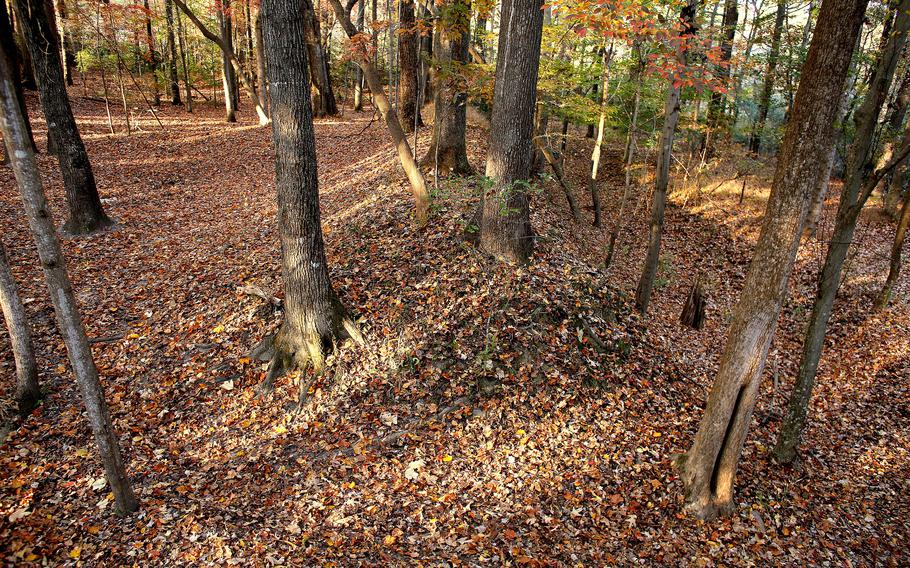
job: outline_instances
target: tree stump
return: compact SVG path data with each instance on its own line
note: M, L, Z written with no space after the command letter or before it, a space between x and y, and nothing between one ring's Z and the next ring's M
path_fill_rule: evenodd
M705 318L705 310L707 301L707 297L705 293L699 275L696 279L691 289L681 314L680 319L681 324L697 330L703 329Z

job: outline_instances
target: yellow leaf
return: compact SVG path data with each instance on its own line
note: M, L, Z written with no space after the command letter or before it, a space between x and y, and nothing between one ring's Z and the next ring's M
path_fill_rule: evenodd
M89 456L90 455L88 450L84 448L79 448L81 449L76 450L75 455L79 457L83 457L84 458Z
M452 461L453 460L453 456L449 455L447 455L443 457L443 461L447 463Z
M222 333L225 331L225 327L222 325L217 325L212 331L215 333Z
M396 541L395 536L391 535L387 535L384 539L383 543L387 546L391 546Z
M139 339L140 336L139 335L135 333L132 333L127 336L128 339Z
M77 546L69 552L69 557L73 559L77 559L80 557L81 553L81 546Z
M517 436L523 436L527 433L522 429L520 429L516 432Z

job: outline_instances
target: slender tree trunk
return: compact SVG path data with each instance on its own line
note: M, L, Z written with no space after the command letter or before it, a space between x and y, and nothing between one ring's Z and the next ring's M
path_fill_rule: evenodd
M760 149L763 134L769 110L776 77L776 71L780 50L782 30L786 15L787 5L786 0L778 0L777 8L767 66L764 79L765 79L760 99L757 118L750 138L749 147L751 152L758 153Z
M491 120L486 175L493 185L484 191L480 207L479 244L481 249L501 261L512 263L523 263L529 260L533 251L533 233L530 222L530 208L528 186L532 162L531 142L534 125L534 113L543 23L542 0L503 0L495 81L493 110Z
M236 78L230 54L235 54L233 46L233 34L229 0L222 0L220 8L217 12L221 40L225 47L222 51L222 78L226 117L226 122L236 122L236 112L238 108L235 86Z
M910 99L910 72L906 72L897 93L890 103L885 122L892 137L888 140L882 153L881 163L887 162L893 154L895 138L903 125ZM905 173L904 168L905 163L901 163L893 174L886 178L884 189L884 206L886 213L893 218L897 218L898 206Z
M900 272L902 260L902 251L910 223L910 199L905 199L898 222L894 241L892 246L889 267L889 272L884 285L876 301L876 310L884 310L889 304L893 290Z
M847 169L834 229L823 268L818 283L818 290L804 341L800 368L774 453L776 460L786 463L793 462L805 425L809 403L822 352L826 330L840 282L841 272L849 250L859 215L871 190L866 191L867 173L874 163L873 141L879 117L888 95L895 71L910 29L910 0L901 0L895 8L897 15L892 32L881 52L866 97L855 115L856 133L849 152Z
M426 223L429 214L430 196L426 188L425 181L413 156L410 145L398 119L397 114L391 106L383 88L378 74L369 59L362 54L358 54L355 59L362 70L373 97L373 102L383 118L399 157L400 162L409 180L415 201L416 210L415 214L419 223ZM349 38L356 36L358 32L350 19L350 15L341 4L339 0L329 0L340 24Z
M58 22L57 28L63 66L63 71L67 86L72 86L73 82L72 76L73 72L76 67L76 59L73 39L71 38L72 29L69 24L69 20L65 3L63 0L55 0L53 4Z
M239 77L247 93L251 100L255 105L260 125L265 125L270 122L268 116L263 108L259 103L259 98L255 90L253 79L244 71L240 62L233 50L216 34L209 30L187 6L182 0L173 0L181 11L191 20L203 36L217 45L223 55L228 57L229 61L233 64L234 70Z
M868 0L840 0L823 3L777 164L761 232L740 298L733 312L726 345L715 381L709 392L705 411L691 449L677 461L685 488L686 508L701 519L732 511L734 479L743 444L747 435L767 355L787 292L787 285L800 242L800 237L819 177L834 139L833 132L839 106L830 104L841 96L856 41L861 28Z
M19 186L29 224L42 266L60 331L64 339L73 371L82 392L83 400L109 484L114 496L116 509L121 513L134 512L139 506L132 491L121 457L117 436L113 429L101 385L68 275L52 219L45 197L34 155L31 151L23 119L18 112L14 90L5 55L0 59L0 128L13 156L12 167ZM60 53L52 49L43 58ZM57 75L62 80L62 69L57 65Z
M652 207L647 255L636 293L636 306L643 315L647 312L649 305L658 267L665 210L673 145L680 113L681 88L672 77L670 83L665 104L664 124L660 136L658 147L656 176ZM695 18L699 0L688 0L686 5L681 10L680 20L683 26L680 32L681 41L677 50L677 57L681 65L685 66L687 62L686 38L697 33Z
M182 23L182 19L179 10L176 15L177 23L177 31L181 62L185 89L184 94L186 112L193 113L192 94L192 87L189 74L186 49L186 37L185 30Z
M27 132L33 151L37 153L37 146L35 142L24 96L19 64L20 54L15 41L9 13L5 1L0 1L0 42L7 58L7 65L12 74L11 78L16 92L16 97L20 111L25 121ZM8 162L9 156L4 152L4 164Z
M169 88L172 105L177 106L181 105L181 99L177 67L177 56L173 16L173 0L164 0L166 25L168 60Z
M334 293L328 271L320 219L316 150L310 96L310 85L305 27L306 16L299 3L292 0L262 0L261 13L267 72L271 80L270 97L276 111L272 124L278 200L278 223L282 255L282 272L285 290L285 319L272 344L274 351L268 381L285 370L313 365L318 373L323 369L325 358L337 340L350 337L360 340L359 333Z
M363 111L363 90L364 82L363 73L359 66L355 65L354 72L354 110L358 112ZM364 29L365 19L365 6L366 0L361 0L357 6L356 26L358 33L362 33Z
M313 102L314 115L318 117L331 116L338 114L338 108L332 87L327 58L321 41L319 19L314 7L310 0L304 0L303 8L306 16L306 24L305 31L310 67L312 85L315 90L315 98Z
M16 0L14 4L18 21L23 29L36 73L39 95L46 120L49 126L49 135L53 140L64 183L65 192L70 216L62 229L69 234L86 234L109 227L113 224L103 210L89 159L72 113L64 81L58 47L54 44L55 38L44 5L40 0Z
M400 0L400 25L398 51L400 66L400 85L398 94L399 98L398 107L403 129L407 132L413 131L415 127L423 125L418 98L419 81L420 77L419 62L419 37L416 28L415 5L414 0Z
M602 49L602 67L600 111L597 132L597 136L591 158L591 168L588 183L588 190L591 195L594 212L593 226L600 228L602 224L601 215L602 217L600 195L597 180L605 131L606 118L609 95L609 68L613 50L611 45L610 50Z
M268 90L268 80L265 63L265 55L263 47L263 42L260 11L257 9L254 26L256 43L256 59L258 71L257 75L258 81L258 89L259 105L268 116L269 111Z
M0 242L0 304L9 334L17 375L15 398L21 415L26 415L34 409L41 397L38 379L38 371L28 323L26 317L25 309L18 295L16 283L10 268L8 259L4 246Z
M152 74L153 98L155 106L160 105L160 92L158 87L157 72L159 65L159 58L155 48L155 41L152 28L151 18L152 14L148 0L143 0L143 6L145 10L145 25L146 43L148 51L148 64Z
M466 131L467 95L463 87L452 74L440 72L442 68L467 63L469 41L468 32L469 24L470 4L468 0L447 0L441 13L449 17L437 19L438 28L434 33L433 58L437 65L434 75L434 115L433 134L429 148L420 165L431 166L441 174L470 175L474 172L468 160L466 149ZM465 30L462 34L454 33L450 30Z
M730 64L739 14L737 0L726 0L722 24L721 59L716 71L717 79L725 84L730 78ZM718 91L712 91L708 112L708 127L709 131L704 141L707 145L705 154L707 158L713 156L717 139L724 120L725 110L726 94Z

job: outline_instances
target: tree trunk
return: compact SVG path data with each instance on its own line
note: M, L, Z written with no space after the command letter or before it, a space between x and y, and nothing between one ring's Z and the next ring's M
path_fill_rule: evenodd
M892 137L887 143L882 153L882 164L890 159L893 154L895 139L903 124L910 101L910 72L906 72L897 93L890 103L885 122ZM884 207L887 214L893 218L897 218L898 206L905 173L903 163L896 168L895 172L885 180L884 192Z
M716 71L716 75L719 81L726 83L730 76L730 64L739 14L737 0L726 0L722 24L721 59ZM713 156L717 139L725 118L725 110L726 94L718 91L712 91L708 112L708 123L709 133L705 136L706 150L705 155L709 158Z
M145 12L145 23L144 30L145 32L146 46L148 50L148 58L147 62L152 75L153 99L155 106L160 105L160 94L158 86L157 76L158 62L159 58L155 48L155 41L153 33L151 17L152 15L149 3L149 0L143 0L143 5ZM59 2L63 4L62 0ZM66 35L65 38L70 36Z
M267 116L269 115L268 84L268 78L266 72L265 59L265 55L263 47L263 42L260 10L257 8L255 19L254 30L255 37L258 86L259 105Z
M175 36L173 17L173 0L164 0L166 26L168 61L169 89L172 105L177 106L181 105L181 98L178 75L177 64L177 50Z
M64 0L55 0L53 5L55 9L59 25L57 26L63 64L63 71L67 86L73 86L73 80L72 75L77 66L75 52L75 48L72 36L72 29L69 22L66 6Z
M364 80L363 73L359 66L355 65L354 72L354 110L358 112L363 111L363 92ZM364 29L365 19L365 6L366 0L361 0L357 6L356 28L358 33L362 33Z
M24 416L34 409L41 397L38 379L38 371L31 339L31 335L24 307L18 295L16 283L10 268L8 259L4 246L0 242L0 307L6 322L15 363L17 380L15 396L20 414Z
M679 120L681 92L681 87L675 82L676 78L672 76L665 104L664 124L660 135L657 158L657 168L653 198L647 255L636 293L636 306L642 314L647 313L658 267L670 168L674 138ZM687 4L681 10L680 20L683 26L680 31L681 41L677 50L677 58L681 65L685 66L687 62L686 38L697 33L695 18L699 0L687 0Z
M267 69L271 82L270 97L274 108L282 109L274 114L272 125L278 200L278 225L281 243L283 277L285 292L285 319L273 341L274 353L267 381L286 370L312 364L318 373L323 370L325 358L337 340L348 337L361 338L334 293L328 271L320 219L316 149L310 95L305 12L294 0L262 0L261 17Z
M760 99L757 118L750 137L749 146L751 152L758 153L760 149L763 134L769 110L771 97L773 93L777 66L780 49L782 30L787 9L787 0L778 0L772 37L764 83Z
M889 267L889 272L884 285L876 301L876 310L884 310L888 305L890 301L894 286L900 273L902 252L908 230L910 226L910 199L905 199L898 222L894 241L892 246Z
M441 69L468 62L470 2L466 0L447 0L441 12L447 16L437 20L438 29L434 31L433 59L437 64L434 76L434 113L433 136L427 153L420 163L426 167L431 166L442 175L454 174L467 176L473 174L466 152L466 125L467 95L464 91L464 87L451 72L443 73ZM465 30L461 35L450 30Z
M847 168L834 229L823 268L818 281L818 288L803 346L802 356L795 386L774 452L775 459L786 464L793 461L805 426L809 403L822 352L826 330L840 282L842 269L848 253L859 215L871 191L863 191L868 183L867 173L874 163L873 142L878 120L889 92L897 64L903 50L910 25L910 0L902 0L894 9L897 15L892 32L881 52L864 101L855 114L856 132L848 157Z
M355 60L361 68L372 95L374 104L383 118L399 157L400 162L409 180L415 201L415 214L419 223L424 224L428 220L429 206L431 200L426 188L425 181L413 156L410 145L398 119L397 114L392 108L383 88L378 74L369 59L362 54L356 54ZM339 0L329 0L340 24L350 39L359 33L350 20L350 15L341 4Z
M176 15L177 23L177 30L184 83L185 90L184 95L186 112L193 113L193 106L192 87L189 75L186 48L186 34L182 23L182 19L179 10Z
M707 299L701 283L700 274L696 279L691 289L683 308L680 318L680 323L685 326L698 330L703 329L705 318Z
M733 312L726 345L715 381L709 392L705 411L691 449L677 461L685 488L685 508L698 517L707 519L732 510L734 479L743 444L748 431L768 351L787 292L787 285L800 242L800 235L831 145L839 105L830 104L841 96L856 41L861 28L868 0L840 0L823 3L777 164L761 232L740 298Z
M116 434L113 429L99 379L71 285L39 175L36 160L30 149L25 126L15 101L15 91L10 79L11 75L4 55L0 60L0 127L13 156L12 165L50 294L60 332L65 342L72 368L80 388L87 413L109 484L114 495L117 512L124 513L135 511L139 506L132 491L122 460ZM42 56L45 60L60 52L53 49ZM56 70L58 78L62 80L62 70L58 64ZM47 72L47 68L39 65L37 68ZM19 14L23 13L22 6L18 5Z
M230 11L230 0L222 0L217 10L217 16L221 40L225 47L222 51L222 80L226 115L225 116L227 122L236 122L236 112L238 108L238 102L236 96L236 75L232 63L230 54L234 54L232 22Z
M600 109L596 140L591 158L591 168L588 183L588 190L591 195L594 212L593 226L600 228L602 224L601 215L601 202L597 180L604 137L607 111L609 96L609 67L613 52L612 46L609 51L604 48L601 49L602 55L602 73L600 95Z
M423 125L418 98L420 71L419 36L416 28L415 5L414 0L400 0L400 18L398 52L400 65L399 71L400 75L399 83L398 102L399 114L403 129L407 132L413 131L415 127Z
M312 85L315 90L315 98L313 102L313 114L318 117L331 116L338 114L337 104L332 87L327 58L321 43L319 18L310 0L305 0L303 6L306 18L305 34L307 42L307 51L309 59Z
M16 45L9 13L4 0L0 4L0 43L7 59L6 63L12 74L11 78L16 92L16 98L20 112L25 120L27 134L33 151L37 153L37 146L34 141L33 133L23 92L23 83L21 79L19 65L20 53ZM9 162L9 156L4 151L4 164Z
M34 67L40 100L49 129L49 135L53 140L64 183L66 198L70 216L62 229L69 234L86 234L110 227L112 223L103 210L89 159L72 113L64 81L58 46L54 44L55 37L43 3L39 0L15 0L14 5L17 15L17 21L21 23Z
M512 263L523 263L529 260L533 251L533 234L530 222L529 179L532 162L531 142L534 125L534 113L543 23L542 0L503 0L494 93L493 111L491 117L486 175L491 180L492 186L484 189L480 207L479 244L481 249L501 261Z

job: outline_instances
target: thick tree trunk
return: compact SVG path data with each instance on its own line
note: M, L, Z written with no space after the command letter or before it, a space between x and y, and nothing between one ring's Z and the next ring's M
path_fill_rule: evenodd
M0 304L9 334L16 370L17 378L15 396L20 414L26 415L36 406L41 397L38 379L38 371L31 339L31 335L24 307L18 295L16 283L10 268L5 248L0 242Z
M244 71L240 62L233 50L216 34L209 30L187 6L183 0L172 0L179 8L193 23L204 37L218 45L223 55L228 57L241 81L251 100L255 105L260 125L265 125L270 122L267 114L263 108L259 103L259 98L255 90L253 79Z
M315 97L313 101L313 114L318 117L331 116L338 114L338 109L331 82L328 61L321 42L319 18L310 0L304 0L303 8L306 17L305 22L305 32L312 84L315 91Z
M739 14L737 0L726 0L722 24L721 59L716 71L717 78L725 84L730 78L730 64ZM713 156L717 139L724 125L726 94L718 91L712 91L708 112L708 123L709 133L704 139L707 146L706 151L706 157Z
M257 72L259 105L267 116L269 115L268 84L265 61L265 55L263 47L263 42L260 11L257 7L254 28L255 39Z
M876 301L876 310L884 310L889 304L894 287L900 272L902 260L902 251L910 223L910 199L905 199L898 222L894 241L892 246L889 267L889 272L884 285Z
M354 110L358 112L363 111L363 92L364 80L363 73L359 66L355 65L354 72ZM366 0L361 0L357 6L356 28L358 33L362 33L364 29L365 19L365 6Z
M398 52L400 65L399 69L400 77L399 81L398 102L399 114L403 129L407 132L413 131L415 127L423 125L418 98L419 93L420 71L419 37L416 28L415 5L414 0L400 0L400 18Z
M282 270L285 292L285 319L272 344L274 351L268 381L287 369L304 367L311 363L318 373L323 369L325 358L338 339L349 337L361 338L334 293L328 271L320 219L316 151L310 95L305 14L298 3L292 0L262 0L261 15L267 70L271 83L270 97L275 111L272 124L278 200L278 225L281 243Z
M168 61L169 91L172 105L177 106L181 105L181 98L178 75L177 64L177 51L173 18L173 0L164 0L165 10Z
M823 3L780 153L761 231L739 301L733 312L727 342L715 381L709 392L705 411L691 449L677 461L685 488L686 509L701 518L710 518L733 509L733 487L737 466L750 423L768 351L787 292L787 287L809 206L818 188L818 179L834 140L833 131L839 107L831 100L839 100L863 19L868 0L841 0Z
M433 54L437 67L434 74L434 113L433 136L427 153L421 161L421 165L432 168L443 175L471 175L473 171L468 160L466 149L466 126L467 96L463 87L452 74L439 72L444 67L466 63L468 59L470 2L466 0L446 0L445 9L440 12L455 20L447 21L443 18L437 20L439 29L435 30L433 37L434 41ZM450 30L465 30L462 34L454 33Z
M486 175L493 185L484 191L480 206L479 245L482 250L501 261L512 263L523 263L529 260L533 251L533 234L530 222L530 209L528 183L532 162L531 141L534 125L534 113L543 23L542 0L503 0L494 93L494 99L489 138L489 149L486 167Z
M427 223L429 212L429 207L431 199L426 187L425 181L413 156L411 148L406 136L401 127L397 114L390 104L378 74L369 59L361 53L354 58L362 70L373 97L374 104L382 116L398 154L400 162L409 180L415 201L415 215L419 223ZM339 0L329 0L340 24L349 38L356 36L358 32L350 19L350 15L341 4Z
M86 234L110 227L112 223L103 210L89 159L72 113L64 81L58 46L54 44L55 38L44 4L39 0L16 0L14 4L17 15L17 21L21 23L34 67L41 104L49 127L49 135L53 140L62 175L70 217L63 227L64 231L70 234Z
M15 91L10 80L11 74L4 57L0 57L0 128L13 156L12 165L50 294L61 335L64 339L73 371L82 392L83 401L118 512L127 513L137 510L138 503L132 491L122 460L116 434L113 429L99 379L71 285L39 175L36 160L30 149L24 122L15 103ZM58 64L57 74L62 80L62 71ZM49 53L60 53L54 49Z
M770 106L770 102L774 87L776 76L776 70L779 56L783 24L786 16L787 4L786 0L778 0L771 44L768 59L768 63L764 78L764 83L760 99L757 118L750 137L749 146L751 152L758 153L760 149L764 130Z
M23 83L20 76L19 60L20 54L15 41L10 17L5 0L0 5L0 43L7 59L7 65L12 74L11 79L14 85L19 109L25 121L27 132L33 151L37 153L37 146L34 142L34 138L23 93ZM3 164L8 163L9 159L8 152L4 152Z
M786 463L793 462L805 425L809 403L822 352L826 330L840 282L842 269L848 253L859 215L871 191L863 191L868 184L867 173L874 163L873 142L878 120L889 92L897 64L903 50L910 25L910 0L902 0L895 8L897 15L891 34L881 52L864 101L855 114L856 132L848 157L847 168L834 229L823 268L818 281L818 288L803 346L800 368L774 453L776 460Z
M238 108L235 71L231 59L231 54L235 54L233 43L233 28L230 7L230 0L222 0L220 7L217 11L221 42L226 46L222 51L222 78L226 117L226 122L236 122L236 112Z
M669 184L669 175L674 139L679 120L681 93L681 88L672 77L670 83L665 104L664 124L660 135L658 147L655 184L652 206L647 254L636 292L636 306L642 314L647 313L658 268L667 192ZM683 26L680 32L681 41L677 50L677 57L681 65L685 66L687 59L687 51L685 38L697 33L695 18L699 0L688 0L686 5L681 10L680 20Z

